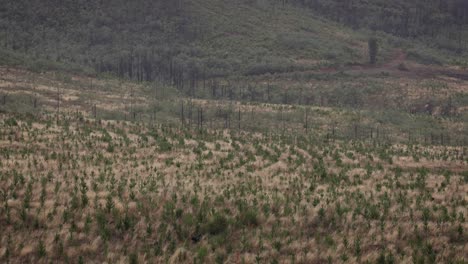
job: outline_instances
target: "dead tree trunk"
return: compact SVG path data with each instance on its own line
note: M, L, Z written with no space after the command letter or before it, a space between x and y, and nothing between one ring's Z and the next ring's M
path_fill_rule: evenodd
M224 128L227 129L228 127L228 115L226 111L224 114L225 123Z
M93 113L94 119L97 119L97 106L95 103L93 106Z
M203 109L204 108L200 107L200 131L204 130L203 129Z
M181 101L181 123L183 128L185 122L184 119L184 103L185 102Z
M133 104L133 88L131 88L130 95L130 118L134 117Z
M58 84L57 87L57 119L56 121L58 126L59 122L60 108L60 88Z
M335 139L335 131L336 127L335 129L335 123L332 127L332 136L333 142Z
M305 126L306 134L308 134L308 109L306 109L305 114Z
M284 113L282 108L281 112L282 126L282 133L284 136L285 130L285 126Z
M37 107L37 98L36 87L34 84L33 89L33 108L36 109Z
M239 106L238 113L238 129L240 132L241 128L241 111Z

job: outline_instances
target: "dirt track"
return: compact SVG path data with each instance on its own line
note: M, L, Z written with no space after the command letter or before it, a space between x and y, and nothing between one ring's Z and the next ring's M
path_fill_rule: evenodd
M316 73L344 73L354 75L367 75L380 74L384 72L399 76L403 76L413 78L436 78L442 76L464 80L468 80L468 71L444 66L432 65L423 65L407 60L407 54L402 50L396 50L392 60L381 65L354 65L338 69L328 69L320 70Z
M394 76L398 76L410 78L436 78L441 76L464 80L468 80L468 71L463 70L452 67L433 65L423 65L407 59L407 55L405 51L400 49L396 49L393 54L392 59L382 64L373 65L369 64L360 64L348 65L340 67L327 67L314 70L295 71L291 72L277 74L280 76L286 76L297 73L312 74L335 74L342 73L350 75L376 75L384 73L392 74Z

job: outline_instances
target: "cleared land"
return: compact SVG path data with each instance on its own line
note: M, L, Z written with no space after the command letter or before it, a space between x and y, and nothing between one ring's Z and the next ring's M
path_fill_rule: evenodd
M181 129L124 122L104 121L97 123L79 116L68 116L56 127L54 116L21 116L2 113L0 135L1 168L0 172L1 210L0 257L13 263L63 261L80 262L187 262L269 263L273 261L289 263L351 262L385 260L391 263L418 261L445 263L466 260L467 224L468 162L466 148L392 145L373 145L357 142L323 144L311 138L270 136L223 131L196 133Z
M288 0L192 0L40 1L14 0L0 7L0 263L375 263L467 263L468 140L467 5L461 0L376 1Z

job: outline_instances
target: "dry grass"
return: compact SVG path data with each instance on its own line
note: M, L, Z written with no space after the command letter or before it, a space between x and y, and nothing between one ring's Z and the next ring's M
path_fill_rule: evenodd
M152 263L255 263L278 263L375 262L381 255L397 264L423 260L427 262L446 263L453 261L466 262L467 222L467 181L468 161L465 148L394 145L390 146L360 144L337 141L333 144L314 144L306 139L213 131L201 134L182 129L114 121L91 122L72 114L56 126L54 116L40 115L35 117L3 114L0 118L0 224L0 261L13 263L83 262ZM216 221L221 215L225 220Z
M158 113L179 122L180 99L189 104L186 98L162 97L155 101L152 88L147 85L78 76L57 76L51 73L37 74L15 69L0 68L0 88L3 95L24 97L38 100L40 107L32 109L33 115L0 113L0 251L0 262L21 263L69 262L76 263L322 263L326 262L433 263L466 263L468 170L467 147L390 144L377 136L365 141L322 140L338 121L372 124L373 120L354 111L327 107L296 106L284 104L248 103L226 100L192 99L193 106L219 117L214 126L205 121L203 133L172 125L154 125L150 123L91 119L94 105L101 111L120 112L130 119L131 112L155 103L174 107L169 114ZM383 78L383 83L392 89L381 91L374 101L405 96L405 105L430 97L442 99L455 92L465 93L465 82L458 79L413 79L402 73L396 78ZM334 88L341 83L324 80L301 83L279 78L274 85L294 89L304 85L311 93ZM236 129L236 110L242 111L242 130L215 129L224 127L223 113L216 113L218 109L233 112L229 126ZM273 133L253 133L243 131L245 127L260 127L263 125L273 127ZM307 108L312 132L304 137L303 116ZM466 124L447 119L439 122L448 127L457 127L461 132ZM60 88L61 116L56 125L57 88ZM356 87L364 85L368 79L363 77L352 80L347 84ZM283 131L283 118L287 120L287 129Z

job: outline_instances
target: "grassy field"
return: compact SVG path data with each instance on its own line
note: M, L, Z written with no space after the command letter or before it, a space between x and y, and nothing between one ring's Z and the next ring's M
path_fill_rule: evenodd
M44 9L45 4L17 0L0 9L6 17L0 23L0 178L0 263L402 263L467 263L468 125L468 75L466 71L466 51L458 54L434 48L422 39L402 39L380 32L352 29L320 17L309 10L270 1L191 0L187 1L122 1L122 5L106 5L101 1L88 3L90 8L75 12L76 5L66 2L59 8ZM371 36L378 39L379 50L375 66L368 63L368 41ZM43 24L42 15L60 13ZM18 19L25 12L28 19Z
M337 105L270 103L266 100L242 100L219 95L212 96L208 87L205 96L186 97L182 91L156 83L135 83L107 77L98 78L50 72L40 74L20 69L2 68L0 107L0 223L0 260L8 263L93 262L142 263L319 263L327 262L416 263L466 263L468 155L463 135L465 109L457 104L457 115L445 117L435 110L433 114L416 113L384 107L377 111L367 104L358 108ZM403 87L410 93L420 94L428 87L433 87L436 101L455 92L465 93L463 76L447 77L431 74L441 69L408 64L413 75L385 66L389 74L376 78L373 69L349 68L343 73L327 73L322 80L310 79L310 93L315 85L332 90L344 84L359 88L359 83L374 83L379 92L389 96ZM293 79L284 76L269 81L279 89L288 82L292 88L298 87ZM237 84L246 90L266 76L258 76L240 80ZM404 79L412 85L392 86ZM407 95L402 102L409 105L414 99ZM423 77L427 71L435 78Z
M40 73L18 68L0 67L0 110L21 113L56 112L59 100L62 112L77 111L88 117L103 119L135 121L181 125L192 128L217 129L239 129L254 132L320 136L321 139L360 139L368 141L453 145L462 146L468 144L468 89L468 76L460 67L450 66L424 65L408 59L409 51L396 49L386 63L375 66L362 64L296 71L290 73L212 78L198 82L191 86L176 88L164 82L134 82L103 75L97 77L52 71Z
M91 262L144 263L226 263L286 263L359 262L400 263L414 261L418 263L463 263L466 259L468 155L466 147L431 147L416 145L368 144L363 142L336 142L325 144L313 137L309 138L217 130L200 133L174 127L121 121L93 121L77 113L64 116L57 127L55 115L37 115L1 114L0 145L1 160L0 171L1 209L0 256L3 262L17 263L32 262L56 262L87 263Z

